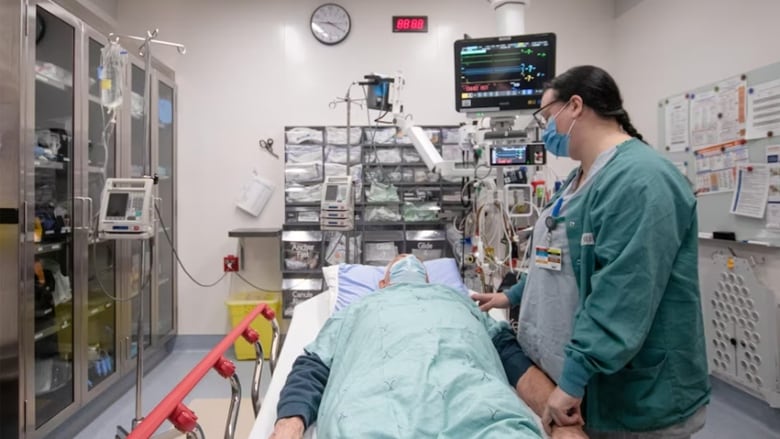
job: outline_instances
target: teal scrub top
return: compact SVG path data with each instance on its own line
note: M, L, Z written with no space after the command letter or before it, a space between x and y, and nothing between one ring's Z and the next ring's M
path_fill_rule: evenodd
M695 196L687 181L674 165L641 141L635 139L618 146L616 153L581 195L582 202L571 205L566 215L569 251L578 285L579 303L574 318L571 339L564 349L564 363L558 386L568 394L584 398L585 419L590 429L604 431L651 431L677 424L687 419L708 402L710 393L698 274L698 229ZM522 279L506 293L513 305L520 304L526 279ZM569 176L569 181L577 174L576 170ZM550 203L556 202L559 194Z

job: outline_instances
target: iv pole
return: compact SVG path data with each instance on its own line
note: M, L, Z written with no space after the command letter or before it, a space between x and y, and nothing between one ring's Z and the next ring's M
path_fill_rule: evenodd
M139 49L139 54L144 57L145 66L144 105L144 152L143 175L149 178L154 178L156 186L157 180L156 174L151 173L151 126L150 121L152 68L152 45L155 44L164 46L175 47L180 54L185 55L186 47L181 44L159 40L155 39L160 30L156 29L152 31L146 31L146 37L141 37L129 35L109 34L109 39L117 43L121 39L144 42ZM142 244L141 261L139 283L140 288L138 296L139 306L136 341L137 348L136 385L136 398L135 417L132 423L133 430L143 420L142 401L142 392L144 344L144 306L143 293L145 288L143 284L146 249ZM149 240L150 278L154 267L154 247L155 242L154 233Z
M339 97L329 103L330 109L335 109L337 105L342 103L346 104L347 118L346 124L347 138L346 148L347 156L346 161L347 175L352 177L351 152L352 147L351 138L352 125L351 122L352 104L356 104L362 106L361 102L365 99L351 99L351 93L352 87L358 84L354 82L350 84L344 97ZM345 239L345 252L344 261L350 263L350 252L353 251L357 253L357 249L350 250L351 242L355 234L356 225L353 221L353 229L348 231L343 231L342 235ZM355 182L350 183L355 187Z

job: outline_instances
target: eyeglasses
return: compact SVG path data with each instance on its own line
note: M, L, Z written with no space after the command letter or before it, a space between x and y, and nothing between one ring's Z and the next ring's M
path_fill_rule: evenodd
M542 115L541 113L548 108L559 101L555 100L535 111L532 115L534 119L538 125L540 129L544 130L547 126L547 118Z

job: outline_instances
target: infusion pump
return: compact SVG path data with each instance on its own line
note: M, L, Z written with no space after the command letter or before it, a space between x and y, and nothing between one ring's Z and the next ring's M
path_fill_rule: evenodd
M154 234L154 210L153 190L154 180L150 178L138 178L128 179L108 178L102 193L98 230L99 238L104 239L148 239Z
M331 176L326 178L322 194L320 218L321 230L336 230L346 231L354 229L354 196L351 176Z

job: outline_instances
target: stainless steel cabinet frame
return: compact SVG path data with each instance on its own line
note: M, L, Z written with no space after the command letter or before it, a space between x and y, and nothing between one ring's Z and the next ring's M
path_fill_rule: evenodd
M64 427L77 421L85 412L107 406L109 396L132 383L135 323L132 319L139 267L133 265L132 243L97 240L93 230L100 203L100 191L106 178L133 176L132 111L138 112L139 99L128 92L114 130L104 130L109 117L101 107L97 69L101 49L108 43L106 35L114 29L77 1L0 0L0 400L0 438L62 437ZM154 60L151 105L151 166L161 179L156 191L159 207L171 238L176 240L176 89L173 71ZM176 267L165 235L158 234L155 247L155 267L151 267L146 301L148 355L152 364L166 354L177 331L176 308ZM132 63L126 71L126 82L131 85ZM145 67L134 60L137 69ZM138 48L127 45L131 53Z

